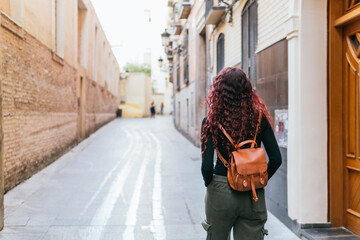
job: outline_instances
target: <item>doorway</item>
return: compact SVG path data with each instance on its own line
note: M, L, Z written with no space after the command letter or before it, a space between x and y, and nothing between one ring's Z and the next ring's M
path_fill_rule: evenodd
M360 10L360 1L351 0L337 1L329 1L329 171L330 213L330 220L333 226L343 226L360 235L360 134L359 119L360 115L359 100L359 75L360 53L360 18L356 17L353 13Z

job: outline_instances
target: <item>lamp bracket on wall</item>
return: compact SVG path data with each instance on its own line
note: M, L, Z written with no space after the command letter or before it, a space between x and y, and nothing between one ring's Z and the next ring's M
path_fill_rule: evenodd
M183 46L179 45L173 49L173 53L174 52L180 55L181 53L181 52L185 51L184 50Z
M234 0L230 2L232 3L228 2L224 1L226 0L221 0L219 1L225 4L227 9L227 13L229 14L227 20L228 23L232 23L233 9L233 7L238 0Z

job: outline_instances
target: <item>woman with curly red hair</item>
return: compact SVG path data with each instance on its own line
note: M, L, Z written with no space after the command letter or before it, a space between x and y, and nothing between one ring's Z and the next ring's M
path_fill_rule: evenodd
M271 126L272 119L262 100L255 92L245 73L238 68L226 67L215 78L207 98L209 109L208 116L203 120L201 136L202 163L201 170L207 191L205 201L206 220L202 224L207 233L207 239L225 240L230 238L230 232L233 227L234 240L252 240L263 239L266 232L264 226L267 219L267 213L263 188L257 189L258 202L253 201L251 191L245 192L234 191L229 185L227 178L227 169L218 157L214 168L213 161L214 149L218 148L220 155L229 160L234 147L218 127L220 123L233 140L236 145L245 140L254 139L260 112L262 116L256 139L258 147L262 142L269 158L267 171L269 180L281 164L281 154ZM243 147L250 147L249 144Z

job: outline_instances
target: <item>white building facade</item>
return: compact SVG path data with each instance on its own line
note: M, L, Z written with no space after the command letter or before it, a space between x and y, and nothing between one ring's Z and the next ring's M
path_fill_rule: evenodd
M297 234L306 236L306 228L344 226L356 234L360 234L360 160L359 102L360 22L360 1L306 0L240 0L236 1L196 0L171 2L172 9L178 9L173 14L174 19L169 27L174 35L169 38L174 40L168 48L172 50L174 91L175 125L198 143L201 121L206 114L206 108L202 104L206 97L212 80L223 67L234 66L242 68L247 74L258 94L262 97L275 121L273 129L278 140L284 162L267 187L267 208ZM185 8L189 8L188 13L184 15ZM187 65L189 69L187 78Z

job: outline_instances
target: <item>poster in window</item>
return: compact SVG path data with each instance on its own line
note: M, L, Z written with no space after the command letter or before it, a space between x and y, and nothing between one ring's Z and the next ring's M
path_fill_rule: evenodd
M277 140L279 147L282 147L287 148L287 143L288 123L288 110L286 109L283 109L279 110L275 110L275 120L274 118L275 124L275 129L274 127L275 136Z

